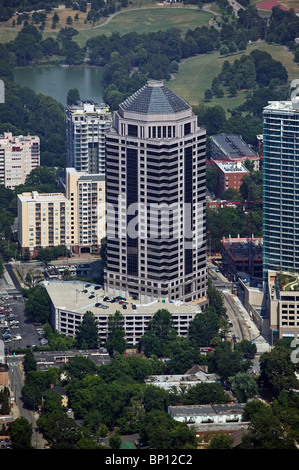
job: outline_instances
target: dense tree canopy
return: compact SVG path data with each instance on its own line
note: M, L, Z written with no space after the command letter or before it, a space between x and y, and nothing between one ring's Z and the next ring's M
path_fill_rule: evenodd
M17 449L32 449L31 439L32 435L32 426L25 417L20 416L10 424L10 436L12 444L12 448L16 450Z
M50 299L48 294L46 290L43 286L38 285L24 292L26 296L25 305L25 313L28 319L29 319L33 322L40 323L45 323L50 321L51 308L50 305Z

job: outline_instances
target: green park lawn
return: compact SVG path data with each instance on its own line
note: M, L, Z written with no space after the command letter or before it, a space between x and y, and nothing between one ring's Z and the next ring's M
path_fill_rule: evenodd
M257 49L268 52L274 59L279 61L286 67L289 77L289 81L299 77L299 68L298 64L294 63L292 57L283 46L270 45L265 43L257 43L248 45L247 50L241 53L236 53L225 57L220 55L218 51L211 54L202 55L190 58L180 64L179 70L174 79L167 82L167 86L192 106L197 105L204 100L204 93L206 89L211 87L212 81L220 72L224 61L229 59L230 63L239 58L244 54L249 54L252 50ZM235 98L226 95L222 98L218 98L214 97L208 104L213 106L218 104L226 110L235 108L242 104L246 97L246 91L240 91Z
M121 35L131 32L146 33L173 28L178 28L184 33L189 29L193 29L209 24L209 20L213 17L212 13L192 8L178 8L174 7L157 7L141 8L138 10L125 10L115 15L109 22L90 28L80 30L78 35L74 38L81 46L85 45L87 40L98 35L104 34L108 37L112 32L117 32ZM44 36L52 36L56 33L48 32Z

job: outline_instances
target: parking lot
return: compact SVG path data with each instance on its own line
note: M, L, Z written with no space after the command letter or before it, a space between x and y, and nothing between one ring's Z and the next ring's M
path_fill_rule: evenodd
M0 437L0 449L12 449L11 441L10 440L7 436L2 436L4 437Z
M4 341L6 353L9 354L14 350L20 348L24 348L34 346L44 346L48 344L44 336L43 330L40 325L34 325L27 320L24 314L25 308L24 299L19 295L7 296L0 296L0 338Z

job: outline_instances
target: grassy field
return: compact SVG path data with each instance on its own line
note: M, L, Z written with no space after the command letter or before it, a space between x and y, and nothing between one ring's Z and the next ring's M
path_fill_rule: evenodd
M101 25L80 30L78 35L74 38L82 47L89 38L99 35L104 34L108 36L113 32L117 32L121 35L134 31L134 32L145 33L161 30L166 30L174 27L181 29L183 33L189 29L194 29L199 26L208 25L209 21L213 16L211 13L192 8L184 8L153 7L149 8L141 8L137 10L133 10L123 11L117 14L108 22ZM43 36L55 36L55 32L46 32Z
M220 73L224 61L228 59L231 63L236 59L241 57L244 53L248 54L255 49L263 50L269 53L276 60L280 61L286 68L288 72L289 81L299 77L299 66L293 62L291 55L281 46L270 45L263 43L256 43L248 46L247 50L242 53L233 54L226 57L220 56L219 51L212 54L198 56L187 60L180 64L179 72L176 74L174 79L167 82L167 86L191 105L193 106L204 100L204 93L206 89L211 87L212 79ZM213 97L212 101L208 104L213 106L217 104L221 105L225 110L230 109L234 109L244 102L246 95L245 91L241 91L234 97L225 96L222 98Z
M130 8L123 10L107 20L102 19L93 26L89 23L85 23L87 13L78 12L70 9L65 9L57 10L59 21L55 30L51 29L53 12L48 15L43 35L44 38L49 37L55 38L60 29L67 26L66 21L67 17L71 16L73 20L72 27L76 29L80 33L74 39L83 47L89 38L102 34L110 35L113 32L117 31L120 35L133 31L143 33L161 30L166 30L173 27L181 29L183 33L190 29L194 29L199 26L208 25L213 14L206 11L200 11L198 8L191 5L183 6L157 4L151 0L142 0L138 2L131 2ZM7 42L14 39L21 27L19 26L11 27L12 20L17 18L12 18L8 22L0 23L0 42ZM78 13L79 19L75 21L75 15Z

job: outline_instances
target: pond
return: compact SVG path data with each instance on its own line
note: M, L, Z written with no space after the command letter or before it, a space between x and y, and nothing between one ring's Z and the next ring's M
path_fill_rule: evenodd
M84 100L92 100L99 103L103 102L103 90L102 81L103 71L101 68L84 66L45 66L33 67L22 67L14 69L14 79L16 83L23 87L27 87L33 90L37 93L42 93L51 96L61 103L65 106L68 91L73 88L77 88L80 94L80 98Z

